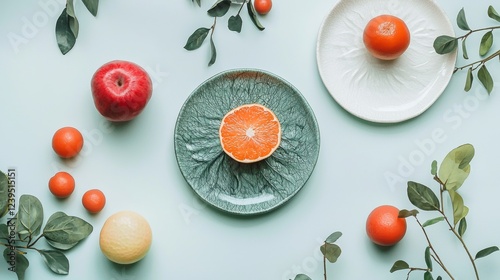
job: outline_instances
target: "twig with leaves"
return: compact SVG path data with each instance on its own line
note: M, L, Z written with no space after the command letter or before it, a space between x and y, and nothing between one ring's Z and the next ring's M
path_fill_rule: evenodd
M72 49L76 42L78 36L79 30L79 23L75 13L74 2L73 0L67 0L66 5L61 14L57 20L55 30L57 43L60 50L63 55L67 53ZM82 1L88 10L94 17L97 16L99 0L82 0Z
M213 36L218 18L225 16L233 3L231 0L218 0L207 12L209 16L214 18L212 26L208 28L206 27L201 27L195 30L189 37L184 47L185 50L191 51L200 48L210 32L211 57L208 66L212 65L215 63L217 56L216 46L215 45ZM228 20L228 30L240 33L243 25L243 21L240 15L244 5L246 4L248 13L255 26L261 31L265 29L258 19L257 14L253 5L252 0L246 0L241 3L236 15L230 16ZM201 0L191 0L194 1L201 7Z
M342 233L337 231L328 236L324 242L324 244L320 246L320 250L323 255L323 264L324 276L324 280L327 280L327 259L331 263L335 263L338 259L341 254L341 249L338 245L334 244L342 235ZM295 276L294 280L312 280L310 277L304 274L299 274Z
M439 197L428 187L422 184L411 181L407 184L407 194L410 202L420 210L437 212L438 216L423 223L418 218L419 210L400 210L399 217L404 218L414 217L418 224L422 230L427 242L424 255L426 267L412 267L403 260L396 261L390 270L391 273L400 270L408 270L407 279L409 279L411 273L415 271L424 271L424 279L434 279L432 275L433 269L433 261L443 269L443 270L452 280L455 279L452 274L447 268L433 245L425 228L440 222L445 222L448 229L459 241L463 247L471 263L476 279L479 280L479 273L476 264L477 260L499 250L498 246L492 246L478 251L474 258L465 242L464 237L467 227L466 217L469 211L458 191L470 173L470 163L473 158L475 150L471 144L465 144L454 149L446 155L438 170L436 161L432 161L431 172L433 178L439 185ZM452 219L444 208L444 193L448 193L452 208ZM437 279L443 279L439 275Z
M31 195L22 195L19 199L17 214L15 210L9 209L9 203L12 199L8 190L8 182L6 174L0 171L0 218L4 217L9 212L12 218L7 219L5 223L0 223L0 246L6 247L3 251L3 256L6 262L10 265L9 270L15 272L19 280L24 279L25 273L29 266L29 262L26 256L29 251L35 251L39 253L47 266L53 272L60 275L65 275L69 273L69 262L63 251L69 250L90 235L93 230L92 225L80 218L73 216L69 216L62 212L57 212L51 215L42 230L44 218L43 208L41 202L35 197ZM35 246L43 237L53 249L40 249Z
M462 8L459 12L456 19L457 25L461 30L467 31L464 35L456 37L445 35L438 36L435 40L433 45L435 50L438 54L445 54L453 52L458 49L459 41L461 41L462 57L467 60L469 59L468 51L466 42L470 35L479 32L484 32L481 39L479 49L479 55L484 58L465 65L455 67L454 73L467 68L467 74L464 89L467 93L471 89L474 79L473 72L477 70L477 78L490 94L494 86L494 82L490 73L486 66L487 62L497 57L500 57L500 50L490 53L493 43L494 35L493 31L500 29L500 25L474 29L470 28L466 18L464 9ZM490 5L487 11L488 17L500 23L500 14Z

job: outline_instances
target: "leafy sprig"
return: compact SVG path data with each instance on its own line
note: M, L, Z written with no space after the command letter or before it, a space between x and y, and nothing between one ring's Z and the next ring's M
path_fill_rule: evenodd
M455 279L434 247L426 230L427 227L441 222L445 223L447 228L461 244L472 265L476 279L479 280L479 273L476 264L477 260L499 250L497 246L488 247L479 251L473 256L470 250L464 240L464 235L467 229L467 224L466 217L469 212L469 208L464 204L464 200L458 191L470 173L470 163L474 156L475 151L473 146L469 144L465 144L454 149L446 155L438 170L436 161L432 161L431 170L432 177L439 185L439 192L437 196L433 190L422 184L411 181L407 183L407 194L411 203L419 209L423 211L430 211L435 212L438 216L422 223L418 217L419 211L415 209L411 210L402 209L399 213L399 217L404 218L413 217L421 228L427 242L424 254L425 267L412 267L406 262L402 260L396 261L390 270L390 273L401 270L408 270L407 279L409 279L410 274L415 271L424 271L424 279L434 279L432 275L433 269L433 263L439 265L443 270L452 280ZM452 206L450 211L446 211L444 207L444 201L445 193L447 193ZM443 279L439 275L436 279Z
M335 242L342 236L341 232L337 231L329 235L324 242L324 244L320 246L320 250L323 255L323 261L324 279L327 280L327 268L326 270L327 263L327 259L331 263L335 263L341 255L341 249ZM312 280L310 277L304 274L299 274L295 276L294 280Z
M438 36L435 40L433 45L435 50L438 54L446 54L456 51L459 47L459 40L462 51L463 58L467 60L469 59L467 44L467 40L471 34L482 32L483 34L480 43L478 53L482 58L471 63L461 66L455 66L454 73L461 70L467 69L466 79L464 89L467 93L471 89L474 79L474 71L477 71L477 78L485 88L490 95L494 85L494 82L490 73L486 66L486 63L495 58L500 56L500 50L491 53L491 49L493 44L495 30L500 29L500 25L480 28L476 29L471 29L467 21L464 9L462 8L458 13L456 21L458 27L467 33L457 37L445 35ZM500 23L500 14L490 5L488 8L487 13L488 17Z
M217 52L213 36L214 34L217 23L217 19L225 16L228 12L233 4L232 0L217 0L207 12L209 16L214 18L213 23L210 27L201 27L195 30L189 37L184 47L187 51L192 51L200 48L210 32L210 40L211 56L208 65L209 66L213 65L216 61L217 56ZM240 33L242 28L243 22L241 15L242 8L246 5L249 16L254 25L261 31L265 29L258 19L257 14L253 5L252 0L246 0L239 4L234 4L240 6L236 14L229 17L227 24L229 30ZM201 0L191 0L195 2L201 7Z
M73 0L67 0L66 5L61 14L58 18L56 24L55 30L57 43L60 50L63 55L67 53L72 49L76 42L78 36L79 30L79 23L75 13L74 2ZM82 0L87 9L94 17L97 16L99 0Z
M0 223L0 246L6 247L3 251L3 256L5 260L16 274L19 280L24 279L25 273L29 266L29 261L26 256L30 250L38 252L49 269L53 272L60 275L65 275L69 273L69 261L63 251L71 249L91 234L93 230L92 225L79 217L69 216L62 212L56 212L51 215L43 227L44 215L43 207L41 203L35 196L29 195L22 195L19 199L17 214L13 210L8 212L15 215L4 223ZM7 187L6 175L0 171L0 211L0 218L6 215L9 198ZM52 248L50 249L43 249L35 247L43 237Z

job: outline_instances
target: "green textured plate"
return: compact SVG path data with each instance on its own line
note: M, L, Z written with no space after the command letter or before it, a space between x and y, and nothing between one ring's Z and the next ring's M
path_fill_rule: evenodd
M314 114L307 102L297 89L285 80L265 71L252 69L237 69L219 73L206 81L194 90L182 107L175 126L174 141L176 157L181 173L192 188L202 199L215 207L227 212L244 215L265 213L285 203L301 189L311 175L318 158L320 143L319 128ZM279 119L282 129L282 139L279 148L267 159L254 163L239 163L225 154L221 148L218 131L222 119L225 114L236 107L249 103L259 103L271 109Z

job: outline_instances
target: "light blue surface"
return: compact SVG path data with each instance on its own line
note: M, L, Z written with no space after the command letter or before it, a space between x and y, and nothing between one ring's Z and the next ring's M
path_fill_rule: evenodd
M316 280L324 278L319 246L331 232L340 231L344 234L337 242L343 251L338 262L327 266L329 279L406 279L406 272L388 273L394 261L402 258L415 266L424 266L425 240L419 227L410 219L404 240L392 249L382 250L370 243L364 231L365 219L371 210L380 204L391 204L403 208L413 208L406 196L406 181L412 180L436 187L429 173L432 160L440 160L453 148L465 143L472 143L476 149L471 174L460 191L470 209L466 241L473 252L492 245L500 245L496 203L500 194L497 182L500 135L498 120L500 73L498 60L490 62L489 68L497 85L489 97L477 81L469 93L462 91L466 73L456 73L444 93L428 111L412 120L394 125L382 125L365 122L349 114L334 101L322 83L316 65L316 41L319 28L324 18L337 1L274 1L272 11L260 21L267 28L260 33L242 10L243 28L240 34L228 31L223 20L218 21L214 39L218 53L217 62L209 68L209 42L196 51L188 52L182 48L190 34L199 27L213 25L206 12L215 1L203 0L201 9L189 0L169 1L101 1L97 18L91 16L80 1L75 1L80 30L76 45L66 56L61 55L55 42L54 25L64 5L61 0L11 1L1 4L0 15L0 114L3 126L0 150L0 169L14 167L17 171L17 194L34 194L41 200L47 214L60 210L83 218L92 223L95 230L87 240L69 252L70 274L59 279L166 279L283 280L293 278L296 273L306 273ZM263 216L245 218L226 215L200 202L183 178L175 161L173 132L179 110L191 92L206 79L222 71L235 68L257 68L271 72L289 81L303 94L315 113L321 131L321 149L316 168L305 186L289 203ZM136 62L150 72L154 85L153 97L145 111L136 120L124 125L111 125L95 111L90 92L90 78L99 65L114 59L126 59ZM147 218L153 231L153 245L148 255L140 263L124 267L111 264L100 252L98 244L99 231L107 216L124 209L137 211ZM461 246L443 227L434 226L428 230L441 256L458 279L475 279ZM50 147L52 132L65 125L75 126L83 132L86 142L81 155L74 161L64 162L57 158ZM459 10L464 6L471 28L496 24L486 16L487 7L495 1L438 0L453 23ZM47 181L58 169L73 173L77 183L75 193L68 199L59 202L48 192ZM89 188L99 188L106 193L109 202L101 213L93 216L86 213L80 202L82 194ZM38 254L30 251L26 279L55 279ZM496 253L477 262L482 280L497 279L500 274L500 254ZM0 279L17 279L0 260ZM475 60L479 35L469 41L469 55ZM10 42L13 35L21 38L17 45ZM423 279L416 272L410 279ZM423 212L422 219L433 217ZM454 24L457 34L463 33Z

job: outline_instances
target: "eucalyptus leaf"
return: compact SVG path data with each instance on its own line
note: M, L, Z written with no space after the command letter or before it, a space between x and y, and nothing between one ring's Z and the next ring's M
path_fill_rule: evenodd
M72 243L68 244L59 243L48 239L46 239L46 242L52 247L60 250L64 250L65 251L70 249L77 245L79 242Z
M415 209L411 210L401 209L398 214L398 218L405 218L413 216L416 217L419 212Z
M0 224L0 239L3 239L8 240L9 238L9 233L8 226L5 224Z
M197 3L200 8L201 6L201 0L195 0L197 1L193 0L192 1Z
M499 248L496 246L492 246L479 251L476 255L475 258L475 260L480 258L485 257L497 251L499 251Z
M49 268L51 270L55 273L61 275L67 275L69 272L69 262L66 256L62 252L55 250L38 250L38 251L42 257L45 263Z
M31 237L36 236L40 233L43 221L43 208L41 202L35 196L29 195L21 195L19 202L19 208L17 214L17 223L16 225L18 233L21 239L25 240L26 237L31 236Z
M463 38L462 43L462 54L464 59L469 59L468 53L467 49L466 40L467 39Z
M84 4L88 10L94 17L97 16L99 1L100 0L82 0Z
M459 12L457 16L457 24L460 29L467 31L471 30L467 22L464 9L463 7Z
M392 273L399 270L403 270L411 268L407 265L409 264L402 260L399 260L395 262L391 268L390 271Z
M221 17L225 15L228 11L231 5L231 0L218 0L207 12L209 16L216 17Z
M470 144L464 144L454 149L447 154L444 159L441 163L439 170L438 175L441 181L445 183L446 190L456 190L461 187L461 186L468 176L470 172L470 162L474 156L475 151L473 146Z
M62 216L48 221L43 231L43 235L44 235L46 239L62 244L73 244L78 242L84 239L92 233L93 227L87 222L80 218L73 216Z
M493 8L494 7L490 5L488 8L488 15L490 18L500 22L500 16L497 11Z
M228 26L229 30L234 31L240 33L242 28L242 19L240 15L238 14L234 16L231 16L228 21Z
M331 263L335 263L341 254L341 249L338 245L334 244L326 243L320 247L320 250L326 259Z
M444 217L438 217L428 220L422 224L422 227L425 227L435 224L444 220Z
M488 53L491 48L493 44L493 32L490 30L483 35L480 42L480 47L479 52L480 56L484 56Z
M252 1L248 1L247 4L247 10L250 17L255 26L261 31L265 29L265 27L261 24L259 20L258 21L257 13L253 5L252 6Z
M74 8L73 0L68 0L67 3L66 8L67 6L68 23L71 31L75 37L76 38L78 37L79 29L79 23L75 13Z
M408 197L411 203L418 208L425 211L432 211L439 210L440 204L438 199L432 190L426 186L412 181L408 181L407 193Z
M445 54L450 53L456 50L458 46L458 40L457 38L446 35L442 35L437 37L434 41L433 46L437 54Z
M193 33L188 39L184 48L189 51L197 49L200 47L206 38L210 30L211 29L207 28L201 27L194 31Z
M299 274L295 276L294 280L313 280L310 277L304 274Z
M0 218L4 216L7 212L8 208L8 179L6 174L1 171L0 172Z
M435 279L438 280L442 280L442 278L443 277L439 276Z
M338 231L336 232L335 232L331 234L326 238L325 242L328 243L332 244L339 239L342 235L342 233Z
M489 94L492 92L494 84L494 82L491 75L485 65L482 65L479 69L477 75L478 78L482 85L484 86L488 93Z
M466 81L464 89L466 92L470 91L471 88L473 83L473 71L472 67L470 67L467 72L466 77Z
M62 12L57 21L55 29L57 43L60 50L63 55L67 53L72 49L76 42L76 37L70 27L69 18L66 7Z
M4 259L11 265L11 258L12 254L15 254L15 263L14 261L15 268L15 272L18 278L18 280L24 280L25 278L25 272L26 270L29 266L29 262L27 258L22 254L21 254L16 251L15 253L13 252L8 248L6 248L3 252Z
M454 225L455 225L468 214L469 210L464 204L463 198L455 191L453 190L449 190L448 192L452 203L453 209Z
M425 262L428 269L432 271L433 266L432 265L431 251L429 246L427 247L426 247L424 255Z
M433 175L433 176L437 175L437 161L435 160L433 160L431 164L431 175Z
M424 273L424 280L433 280L433 278L431 272L427 271Z
M465 216L464 218L460 220L458 229L458 233L462 238L465 233L467 228L467 222Z
M208 66L210 66L214 64L216 60L217 54L217 53L214 41L212 35L210 38L211 54L211 58L208 64Z

